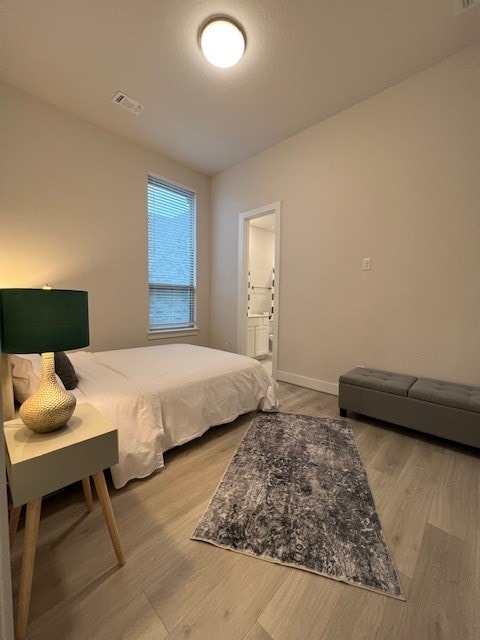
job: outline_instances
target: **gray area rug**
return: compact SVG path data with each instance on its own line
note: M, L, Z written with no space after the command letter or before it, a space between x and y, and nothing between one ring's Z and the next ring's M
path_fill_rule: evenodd
M302 569L404 600L400 584L386 544L362 463L356 445L351 427L347 421L281 413L260 413L254 419L238 448L206 512L191 538L270 561Z

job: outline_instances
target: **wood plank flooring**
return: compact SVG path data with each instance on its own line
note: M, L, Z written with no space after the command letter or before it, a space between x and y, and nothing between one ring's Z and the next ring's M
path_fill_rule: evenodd
M407 599L403 602L328 579L227 551L189 539L254 414L249 414L228 425L210 430L203 438L166 454L166 468L149 479L133 482L121 490L111 489L111 498L127 560L125 567L118 569L97 499L93 513L87 514L80 483L55 496L46 499L42 515L28 631L29 640L475 640L480 637L480 459L477 452L355 416L350 418L387 540ZM281 411L338 417L337 398L280 382ZM22 532L21 524L12 555L14 593L18 589Z

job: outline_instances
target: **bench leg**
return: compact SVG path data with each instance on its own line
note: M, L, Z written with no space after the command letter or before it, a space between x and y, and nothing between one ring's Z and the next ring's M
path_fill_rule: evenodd
M340 408L339 411L341 417L347 417L347 410L342 408Z

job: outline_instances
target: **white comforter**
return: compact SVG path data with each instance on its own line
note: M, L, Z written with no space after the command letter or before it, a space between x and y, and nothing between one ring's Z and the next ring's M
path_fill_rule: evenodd
M119 438L119 463L112 468L112 476L115 487L120 488L131 479L144 477L163 466L163 452L170 448L184 443L203 434L209 427L229 422L242 414L256 409L271 410L277 407L276 384L257 361L247 357L222 351L185 344L175 344L95 353L79 352L68 354L80 378L76 393L78 402L86 399L117 426Z

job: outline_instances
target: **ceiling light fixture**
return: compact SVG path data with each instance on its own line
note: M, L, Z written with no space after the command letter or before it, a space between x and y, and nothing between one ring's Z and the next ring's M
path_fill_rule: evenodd
M204 55L209 62L213 65L220 68L228 68L237 64L244 54L246 43L244 32L239 25L230 18L222 17L218 17L207 21L200 31L200 46Z

